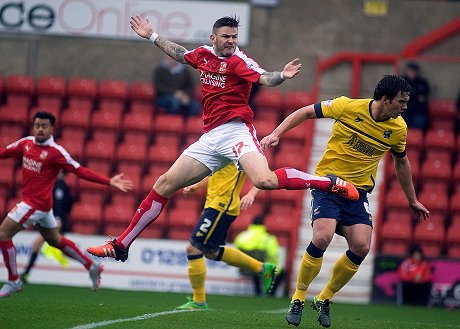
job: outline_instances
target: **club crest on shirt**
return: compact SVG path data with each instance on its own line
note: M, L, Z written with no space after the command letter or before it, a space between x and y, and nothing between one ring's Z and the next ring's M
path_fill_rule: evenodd
M220 63L219 72L220 74L224 74L226 71L227 67L227 63L226 62L222 62Z
M39 158L42 160L47 158L48 154L49 153L45 150L43 150L40 155Z
M333 100L325 100L327 101L323 101L322 104L326 107L331 107Z
M392 131L393 130L386 130L388 131L384 131L383 136L384 138L389 139L391 137Z

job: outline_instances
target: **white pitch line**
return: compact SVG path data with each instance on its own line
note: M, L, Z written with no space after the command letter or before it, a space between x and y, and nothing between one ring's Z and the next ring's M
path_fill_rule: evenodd
M117 323L129 322L134 321L139 321L147 319L159 317L161 316L174 314L186 312L191 312L194 310L174 310L172 311L167 311L142 315L130 318L119 319L103 321L80 325L70 328L71 329L89 329L94 328L101 327Z

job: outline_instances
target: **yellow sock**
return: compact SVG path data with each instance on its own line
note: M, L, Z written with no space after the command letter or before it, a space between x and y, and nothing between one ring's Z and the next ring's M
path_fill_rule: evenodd
M204 258L200 256L200 258L189 260L189 264L188 273L191 284L193 291L193 300L197 303L205 303L206 301L205 287L206 271L206 267Z
M332 271L332 275L327 284L318 296L318 300L323 301L327 299L332 300L334 294L338 292L354 275L358 271L359 266L351 261L345 252L335 263Z
M235 248L225 246L224 249L221 260L230 265L243 269L250 270L257 274L263 268L263 263Z
M320 271L322 265L323 257L318 258L312 257L309 253L305 252L302 259L299 269L297 281L296 288L295 292L291 300L292 302L297 299L303 302L306 298L307 289L310 284Z

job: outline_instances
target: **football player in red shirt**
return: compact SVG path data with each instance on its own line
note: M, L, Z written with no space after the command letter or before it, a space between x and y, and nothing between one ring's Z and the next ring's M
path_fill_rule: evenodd
M100 276L104 266L95 262L79 249L75 243L60 234L57 225L52 209L52 190L57 177L60 170L72 172L84 179L98 183L109 185L125 192L132 188L132 182L122 178L123 174L119 174L111 178L102 176L88 168L82 166L70 156L66 150L55 142L52 135L55 122L55 117L49 112L38 112L34 115L33 126L34 136L25 137L9 145L5 148L0 148L0 158L22 158L22 175L23 179L22 192L22 201L11 210L0 225L0 249L3 255L4 262L8 272L8 280L0 290L0 297L7 297L12 293L22 291L22 284L18 274L16 260L16 250L12 240L16 234L30 225L34 225L49 244L62 250L64 254L80 262L89 272L92 283L92 290L99 288Z
M158 217L170 196L180 189L198 182L232 162L240 169L244 170L254 186L260 189L302 189L313 188L338 194L350 199L356 199L360 196L354 186L335 176L327 177L314 176L292 168L281 168L274 171L270 170L266 159L260 147L253 124L253 110L247 105L252 83L273 87L279 85L286 79L290 79L299 73L301 66L300 59L295 59L285 65L282 71L267 72L238 48L238 32L239 20L234 17L222 17L215 22L210 37L213 46L202 46L189 51L183 47L156 34L149 19L144 20L138 15L130 20L131 28L140 36L152 42L170 57L181 63L190 65L199 71L201 87L204 129L204 133L200 139L188 147L167 172L156 181L151 191L138 208L129 226L120 236L104 245L87 248L88 252L99 257L111 257L124 262L128 256L128 248L141 232Z

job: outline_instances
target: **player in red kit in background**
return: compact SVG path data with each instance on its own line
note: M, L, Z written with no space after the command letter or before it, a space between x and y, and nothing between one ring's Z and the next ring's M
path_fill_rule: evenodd
M83 179L98 183L112 186L124 192L132 189L132 182L122 178L123 174L119 174L111 178L102 176L76 162L63 147L55 143L52 135L55 122L55 117L49 112L38 112L34 115L33 126L34 136L25 137L9 145L5 148L0 148L0 158L22 158L22 175L23 179L22 192L23 200L12 209L0 225L0 249L3 255L4 262L8 272L8 280L0 290L0 297L8 297L11 293L22 291L22 284L18 274L16 260L16 250L12 240L16 234L30 225L34 225L48 243L52 246L62 250L64 254L80 262L89 272L92 283L92 290L99 288L100 276L104 266L95 262L79 249L74 242L61 235L58 230L56 221L52 211L52 194L53 186L60 170L72 172Z
M131 28L140 36L151 41L164 52L177 61L191 66L199 70L202 96L204 133L199 140L188 147L165 174L156 181L153 188L137 209L127 229L115 239L102 246L91 247L87 249L91 254L101 257L111 257L124 262L128 257L128 250L131 244L147 226L154 222L163 209L171 195L180 189L193 184L233 162L239 169L244 171L254 186L260 189L300 189L314 188L338 194L346 198L354 199L359 197L358 192L354 186L335 176L325 177L311 175L292 168L281 168L271 171L259 144L253 124L253 110L247 105L252 83L273 87L279 85L286 79L290 79L299 73L301 66L300 59L295 59L285 65L282 71L267 72L238 48L238 32L239 20L234 17L222 17L214 23L210 37L213 46L205 45L189 51L183 47L154 33L152 25L148 18L144 21L140 16L131 17Z

